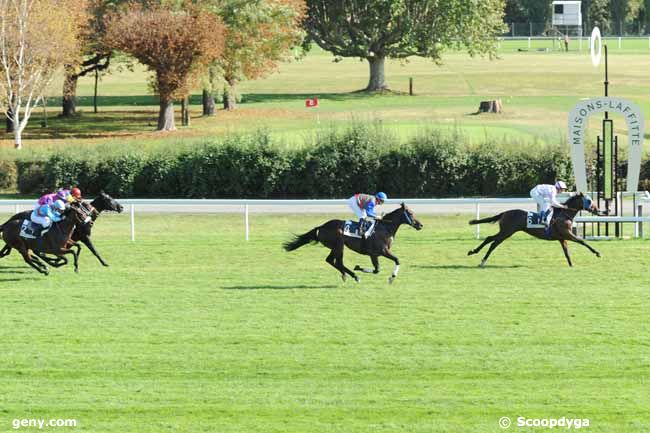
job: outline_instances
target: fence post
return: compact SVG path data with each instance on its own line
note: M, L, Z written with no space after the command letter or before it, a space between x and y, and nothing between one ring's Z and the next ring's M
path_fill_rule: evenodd
M409 95L412 96L413 96L413 79L411 76L409 79Z
M480 219L480 205L479 201L476 201L476 218L477 220ZM476 238L477 240L480 239L480 224L476 224Z
M130 211L130 215L131 233L131 241L135 243L135 205L131 204Z
M529 37L528 40L528 48L531 49L531 37Z
M638 236L639 238L643 238L643 221L640 221L637 223L638 227ZM643 206L644 205L640 204L637 207L637 216L639 217L643 217Z
M249 239L249 205L247 204L246 203L244 207L245 225L245 240L248 241Z
M622 37L619 36L618 41L618 48L621 49L622 43Z

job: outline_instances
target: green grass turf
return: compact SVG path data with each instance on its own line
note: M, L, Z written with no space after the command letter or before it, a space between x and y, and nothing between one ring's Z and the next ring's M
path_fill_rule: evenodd
M478 244L464 216L422 216L424 231L401 228L393 250L402 261L400 275L392 287L385 282L393 266L382 259L381 275L363 275L361 284L342 284L336 272L325 263L326 249L310 245L288 254L279 248L292 232L305 232L329 217L251 215L251 240L244 243L242 215L137 215L137 242L129 243L128 215L103 215L95 227L95 243L112 267L104 269L84 250L79 275L65 267L44 278L26 267L15 254L0 260L0 289L3 307L0 329L0 431L10 431L13 418L75 418L79 426L56 431L87 432L406 432L497 432L501 416L590 418L589 432L646 432L650 429L649 364L647 305L647 239L592 243L604 255L600 260L578 245L570 246L576 268L568 269L559 244L517 235L496 250L485 269L477 268L480 256L466 257L466 251ZM349 252L344 259L349 266L369 261ZM494 232L494 226L483 226L483 234Z
M304 59L281 65L278 71L266 78L241 84L242 103L235 112L228 113L220 110L214 118L201 118L199 88L192 96L192 125L172 134L153 134L158 106L147 85L148 73L137 65L134 72L118 70L103 77L100 86L100 113L92 114L93 77L82 77L78 87L80 118L71 120L57 119L60 80L54 84L51 91L48 128L41 128L42 110L36 111L25 136L26 148L33 147L38 151L105 143L116 148L190 146L224 134L266 128L284 145L299 145L314 135L319 128L340 127L356 120L381 121L397 138L406 139L425 126L461 129L472 142L481 142L487 137L531 144L565 142L567 113L581 99L603 94L603 67L593 68L586 45L579 52L576 40L570 52L518 52L528 41L503 41L498 59L471 58L464 53L451 51L443 55L443 64L439 66L427 59L413 58L406 63L391 60L386 65L387 81L400 94L370 95L355 92L368 84L368 62L350 58L336 64L329 53L314 48ZM610 94L631 99L641 106L646 115L650 114L650 77L647 73L648 40L644 39L625 39L619 51L617 41L610 39ZM501 115L471 115L477 110L480 100L502 98L505 112ZM304 99L319 95L321 102L318 110L304 108ZM410 76L414 78L416 96L406 96ZM599 122L592 122L590 133L593 137L598 132ZM617 134L626 135L623 122L618 121ZM10 149L11 141L7 136L0 146ZM553 41L533 41L534 44L550 45Z

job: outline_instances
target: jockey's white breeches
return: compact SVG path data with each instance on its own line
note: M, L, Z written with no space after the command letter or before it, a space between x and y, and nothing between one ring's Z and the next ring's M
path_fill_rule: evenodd
M38 215L36 210L34 210L31 215L31 221L40 225L44 228L50 227L52 223L51 219L47 216L42 216Z
M358 205L357 201L355 196L352 196L347 202L349 206L353 212L359 219L364 218L368 217L367 216L365 209L361 209Z
M530 191L530 195L537 203L539 212L542 213L547 211L551 206L550 200L544 196L538 193L538 192L535 187Z

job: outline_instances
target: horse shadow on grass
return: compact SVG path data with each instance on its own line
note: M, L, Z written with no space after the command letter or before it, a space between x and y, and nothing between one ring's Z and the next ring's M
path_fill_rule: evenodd
M484 268L481 268L477 265L411 265L415 268L428 269L449 269L453 270L476 269L491 269L489 268L498 269L505 269L522 268L525 266L519 265L488 265Z
M327 289L336 288L339 286L331 285L251 285L247 286L240 285L236 286L226 286L221 288L224 290L281 290L304 289Z
M7 267L0 267L0 274L26 274L31 273L33 272L29 269L25 267L11 266Z

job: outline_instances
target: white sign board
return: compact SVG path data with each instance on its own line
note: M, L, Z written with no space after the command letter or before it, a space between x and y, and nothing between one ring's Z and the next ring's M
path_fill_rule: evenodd
M628 133L628 152L629 156L628 163L626 191L631 192L636 192L638 187L643 146L643 117L641 109L634 103L626 99L610 97L600 97L579 102L571 111L568 118L568 141L571 146L571 154L576 184L578 191L589 191L587 184L584 143L585 131L590 116L597 113L605 112L621 114L626 121Z

